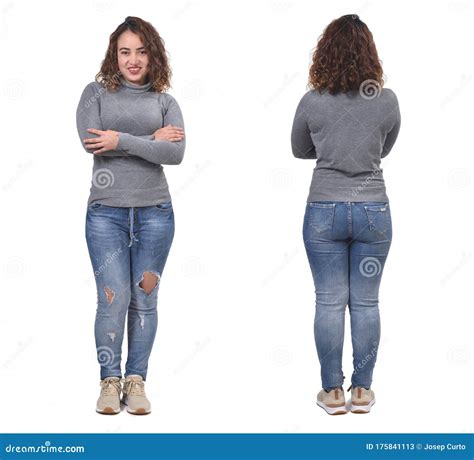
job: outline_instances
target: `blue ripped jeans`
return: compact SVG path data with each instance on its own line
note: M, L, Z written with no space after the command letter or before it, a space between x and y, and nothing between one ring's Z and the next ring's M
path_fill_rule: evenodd
M88 204L86 218L86 239L97 287L97 307L95 321L95 337L97 356L100 366L100 379L115 376L121 377L121 351L127 314L128 355L125 367L125 377L131 374L137 374L146 379L149 358L157 330L157 298L160 282L174 235L174 214L171 201L156 206L138 207L113 207L97 203Z
M391 245L392 231L390 208L388 203L374 202L321 202L307 202L304 219L303 234L305 246L315 285L316 305L314 332L316 347L321 369L322 387L327 390L342 386L344 378L342 367L342 358L344 335L345 309L348 305L350 316L353 356L353 371L351 381L353 386L370 387L380 339L380 323L378 301L379 288L385 262Z

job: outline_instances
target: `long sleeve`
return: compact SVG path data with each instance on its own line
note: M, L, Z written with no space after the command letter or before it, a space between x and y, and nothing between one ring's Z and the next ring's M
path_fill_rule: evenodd
M389 154L391 150L394 145L399 133L401 122L401 118L398 101L396 99L396 103L394 108L395 120L393 126L386 136L381 155L381 159L385 157Z
M76 125L81 144L85 151L91 154L95 154L92 150L88 150L83 139L99 137L95 134L87 131L88 128L93 128L103 130L102 121L100 115L100 108L99 104L100 94L94 83L90 82L85 88L81 96L76 112ZM114 150L110 150L97 155L112 157L120 157L127 156L125 152ZM149 138L153 136L145 136Z
M316 159L317 157L316 151L310 135L310 130L307 121L307 114L303 107L305 98L303 97L298 105L295 115L291 133L291 143L293 155L297 158L304 159Z
M117 150L122 150L128 153L142 158L152 163L159 164L176 165L181 163L183 159L185 148L185 138L178 142L174 142L163 140L148 140L126 133L120 132L117 146ZM184 129L184 122L180 108L173 96L166 94L168 101L166 112L163 117L163 127L170 124Z

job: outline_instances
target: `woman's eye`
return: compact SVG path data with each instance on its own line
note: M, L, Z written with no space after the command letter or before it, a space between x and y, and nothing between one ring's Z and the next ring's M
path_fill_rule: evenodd
M130 53L127 51L121 51L122 56L123 55L126 55ZM142 55L148 53L145 51L140 51L140 55L141 53Z

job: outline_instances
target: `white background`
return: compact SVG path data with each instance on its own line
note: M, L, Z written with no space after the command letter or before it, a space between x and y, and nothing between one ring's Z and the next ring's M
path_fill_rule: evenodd
M1 432L472 432L473 322L472 202L473 190L472 108L473 104L472 1L411 2L365 1L341 2L293 1L96 1L74 2L2 1L0 14L2 151L1 184L2 311L0 323ZM397 93L403 120L398 141L383 165L395 231L380 294L382 338L373 384L378 401L369 415L330 417L314 403L321 384L313 336L314 288L301 234L304 210L314 162L292 157L289 137L295 109L306 88L311 52L329 21L347 13L358 13L372 31L387 80L386 86ZM165 167L175 210L176 233L159 291L159 328L150 362L146 388L154 411L145 418L123 413L112 418L94 413L99 390L99 366L96 359L93 331L96 302L96 289L83 231L93 158L82 149L75 126L75 111L82 91L99 70L111 33L129 14L151 21L164 39L174 73L172 91L184 114L187 146L183 164ZM349 319L347 315L344 367L346 387L350 384L351 358Z

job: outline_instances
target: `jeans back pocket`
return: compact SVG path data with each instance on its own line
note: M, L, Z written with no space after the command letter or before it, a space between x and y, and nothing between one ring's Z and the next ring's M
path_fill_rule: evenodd
M375 231L384 236L391 228L391 220L389 204L385 203L375 204L368 205L363 205L367 216L368 227L370 231Z
M335 210L336 203L316 202L308 202L308 223L316 232L321 233L327 231L332 230L333 226Z

